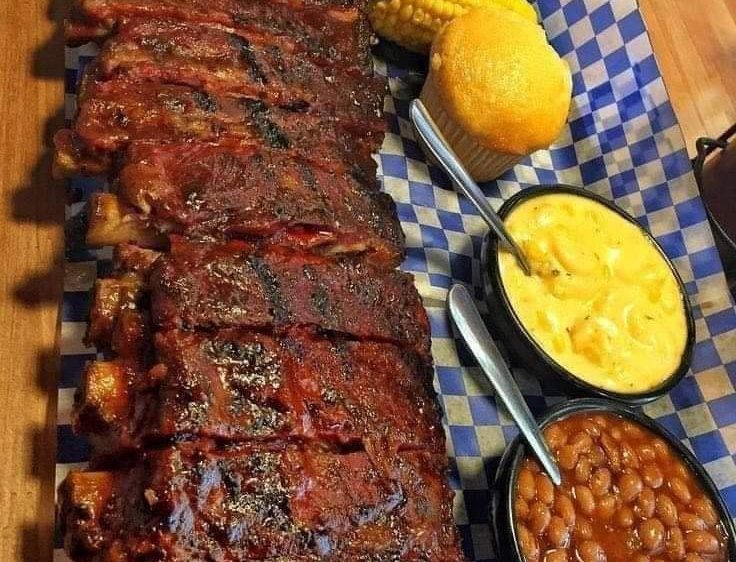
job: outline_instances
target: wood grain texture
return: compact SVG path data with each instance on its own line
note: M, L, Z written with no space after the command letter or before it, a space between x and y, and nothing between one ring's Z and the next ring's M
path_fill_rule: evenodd
M28 0L21 2L0 0L0 193L0 455L0 559L4 562L46 562L51 559L53 532L53 487L54 477L58 315L61 291L61 263L63 206L62 187L53 183L50 177L48 150L49 132L62 125L63 83L63 54L61 40L55 21L59 16L48 4L48 0Z
M62 0L27 0L23 2L0 0L0 146L3 152L0 161L0 327L0 449L4 455L0 467L0 562L47 562L51 560L59 310L61 291L61 263L63 204L62 187L50 179L49 135L62 125L63 89L63 49L59 26L67 4ZM642 0L642 8L662 71L690 149L699 135L717 135L736 119L736 3L731 0Z
M736 0L640 0L640 4L658 62L674 108L684 134L689 153L694 156L696 138L703 136L716 137L736 121Z

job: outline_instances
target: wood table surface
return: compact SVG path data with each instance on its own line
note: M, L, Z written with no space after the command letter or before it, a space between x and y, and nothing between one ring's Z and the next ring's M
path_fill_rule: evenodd
M62 287L62 253L63 187L50 178L50 135L63 124L63 46L59 24L66 9L64 0L1 0L0 5L0 117L0 188L2 216L0 223L0 454L0 562L47 562L51 560L55 442L56 382L59 360L59 309ZM699 135L716 135L736 120L736 3L731 0L642 0L642 7L670 94L690 148Z
M670 97L683 132L690 155L695 156L694 148L696 139L703 136L717 137L736 121L736 0L640 0L641 8Z

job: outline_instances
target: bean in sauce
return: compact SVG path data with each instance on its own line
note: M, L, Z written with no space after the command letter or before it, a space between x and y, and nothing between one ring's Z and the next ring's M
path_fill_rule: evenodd
M562 471L562 485L555 488L534 458L524 458L516 482L514 508L519 545L525 562L634 562L645 561L726 562L728 554L723 527L712 503L692 473L665 441L634 422L607 413L579 413L549 425L544 433Z

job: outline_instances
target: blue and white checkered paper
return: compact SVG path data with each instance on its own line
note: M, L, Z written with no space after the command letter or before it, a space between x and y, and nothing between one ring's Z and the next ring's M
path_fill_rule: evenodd
M556 182L584 186L609 198L639 219L659 240L680 271L695 308L697 340L691 373L668 395L643 409L686 443L703 462L723 494L732 515L736 515L736 315L690 167L687 153L635 0L538 0L537 5L551 43L568 62L573 74L573 101L569 124L551 149L537 152L500 179L483 187L494 207L517 191L532 184ZM453 486L456 490L455 515L469 560L494 561L488 512L491 485L500 455L516 433L512 422L498 406L492 391L462 350L459 355L443 302L451 282L467 283L481 297L480 249L486 227L472 205L457 195L445 177L428 164L415 140L408 119L412 75L378 60L377 69L389 77L392 95L385 103L390 129L378 159L384 188L395 199L409 249L402 269L413 273L430 315L437 388L445 416ZM97 275L109 268L109 250L92 251L78 248L71 233L68 238L62 330L62 367L59 390L57 482L61 481L70 468L84 465L89 451L85 442L72 434L69 421L73 393L85 362L96 357L98 352L83 345L89 291ZM565 398L544 383L516 371L523 392L535 414ZM74 117L77 73L94 55L94 48L67 49L67 118ZM103 187L95 180L71 180L68 219L76 216L90 192ZM55 562L67 560L61 550L56 549Z

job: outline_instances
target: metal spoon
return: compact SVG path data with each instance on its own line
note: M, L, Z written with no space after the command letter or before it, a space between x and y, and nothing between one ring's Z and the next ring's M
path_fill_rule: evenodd
M540 429L530 411L510 371L488 331L468 290L461 285L454 284L449 292L448 303L450 315L470 350L478 362L482 370L518 426L523 436L555 485L561 485L561 477L559 469L543 437Z
M418 134L437 162L463 193L476 207L483 218L502 243L504 243L514 256L526 275L531 275L531 269L519 246L513 239L501 219L492 208L479 187L469 174L452 149L420 100L415 98L410 104L410 117Z

